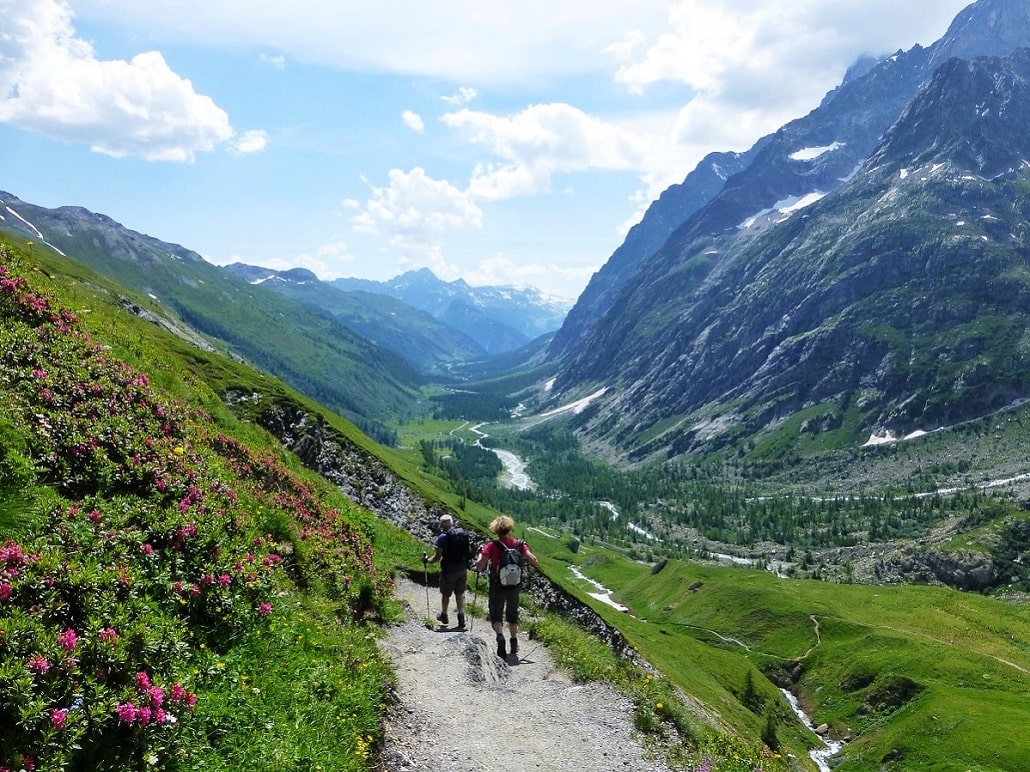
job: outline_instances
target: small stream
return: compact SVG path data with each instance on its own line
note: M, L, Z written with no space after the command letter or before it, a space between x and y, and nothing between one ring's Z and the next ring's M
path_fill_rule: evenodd
M627 612L630 610L625 606L616 602L612 596L613 592L594 580L587 577L575 565L570 565L569 570L576 578L585 581L595 588L596 591L586 593L591 597L610 606L620 611Z
M808 754L821 772L832 772L828 760L842 749L844 743L824 737L815 732L815 725L811 718L804 712L793 693L786 689L780 689L792 710L801 722L805 726L814 733L823 746L811 750ZM590 596L599 601L608 604L621 611L628 612L628 608L615 601L613 597L613 591L596 581L587 577L575 566L570 566L569 570L577 579L585 581L596 589L592 592L587 592ZM719 637L747 648L743 643L734 639L729 639L720 635ZM718 635L717 631L709 631Z
M821 772L832 772L828 760L843 748L842 742L826 738L816 734L824 746L812 750L808 753ZM805 726L814 731L815 727L811 719L803 710L798 703L797 699L789 690L781 689L792 709Z

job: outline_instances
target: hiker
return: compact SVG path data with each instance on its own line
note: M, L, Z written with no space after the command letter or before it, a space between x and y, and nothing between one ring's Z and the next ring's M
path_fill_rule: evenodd
M502 515L492 521L489 528L498 538L485 544L473 567L474 572L482 572L489 564L490 570L488 605L490 622L496 635L498 657L505 659L506 647L502 621L508 621L510 636L510 655L517 656L518 648L519 593L524 563L537 567L538 560L524 540L517 540L510 535L516 525L511 517Z
M441 612L436 617L445 627L449 622L448 609L451 595L455 595L455 605L457 616L457 629L465 629L465 595L467 588L467 573L469 565L471 539L468 533L456 525L451 514L443 514L439 520L441 531L435 541L435 554L431 557L423 553L423 564L441 562L439 585L441 596Z

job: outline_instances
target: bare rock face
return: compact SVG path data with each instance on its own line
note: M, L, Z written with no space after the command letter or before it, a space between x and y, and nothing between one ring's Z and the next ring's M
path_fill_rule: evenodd
M904 550L881 559L878 565L879 574L883 581L891 581L942 585L965 591L983 591L996 586L1007 579L1000 572L989 554L965 550L944 552L933 549L920 551Z

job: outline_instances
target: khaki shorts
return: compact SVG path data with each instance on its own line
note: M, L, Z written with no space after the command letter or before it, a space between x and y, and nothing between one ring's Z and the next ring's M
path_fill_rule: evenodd
M467 571L463 570L455 573L440 575L439 586L440 592L443 597L448 597L453 593L457 595L465 594L467 587Z

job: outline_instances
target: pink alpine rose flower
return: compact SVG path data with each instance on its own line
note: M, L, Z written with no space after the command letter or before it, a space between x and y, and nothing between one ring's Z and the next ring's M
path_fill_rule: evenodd
M38 673L45 674L50 668L50 664L47 658L41 655L33 655L28 661L28 667Z
M54 709L51 713L51 723L54 729L60 732L64 728L67 718L68 711L65 709Z
M71 652L77 647L77 634L73 629L69 628L57 636L57 641L66 651Z

